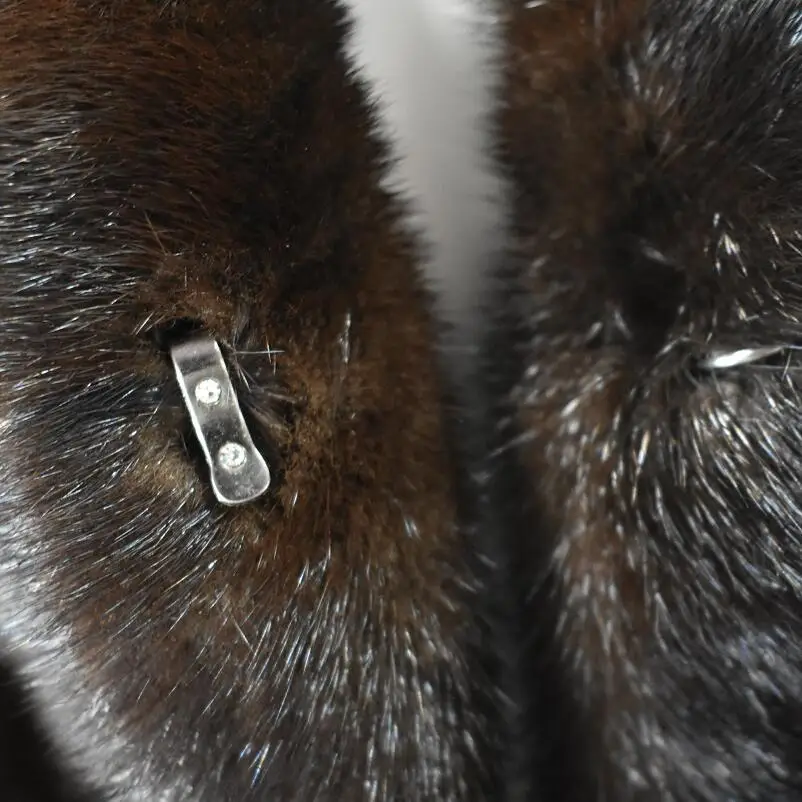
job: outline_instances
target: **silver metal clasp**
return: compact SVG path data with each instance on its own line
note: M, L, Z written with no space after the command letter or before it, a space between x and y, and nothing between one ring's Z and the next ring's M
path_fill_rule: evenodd
M170 347L170 353L178 382L195 432L209 466L213 492L218 500L225 505L243 504L254 500L266 492L272 480L267 463L254 444L241 411L230 377L217 342L209 336L199 336Z
M714 350L701 361L701 367L712 370L717 370L730 368L759 361L775 354L785 349L786 346L776 346L745 348L734 350Z

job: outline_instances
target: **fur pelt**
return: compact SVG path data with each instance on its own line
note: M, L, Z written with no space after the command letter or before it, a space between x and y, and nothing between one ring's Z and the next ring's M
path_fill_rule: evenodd
M339 7L325 0L19 0L0 4L0 641L52 754L80 788L120 802L467 800L490 798L490 684L478 655L477 564L460 522L459 485L434 347L437 338L417 269L417 250L400 222L405 210L381 187L386 159L364 91L349 71L344 53L346 29ZM169 344L193 331L205 331L220 342L249 425L274 474L266 497L240 508L216 504L168 358Z
M587 801L772 802L802 799L802 401L799 342L802 337L802 12L796 0L511 0L503 4L502 90L496 118L499 157L513 197L512 245L497 276L492 330L484 362L496 419L489 491L517 569L515 588L524 613L519 634L525 645L519 678L529 697L516 767L530 778L527 798ZM717 370L705 363L712 351L777 345L785 349L772 357Z

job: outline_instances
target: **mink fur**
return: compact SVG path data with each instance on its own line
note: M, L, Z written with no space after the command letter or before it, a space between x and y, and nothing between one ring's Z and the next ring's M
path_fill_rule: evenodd
M489 490L517 568L515 586L522 609L520 678L528 698L516 768L530 778L527 799L631 801L772 802L802 799L802 387L802 11L797 0L510 0L502 5L501 99L496 112L499 160L512 191L511 246L497 276L492 332L484 364L496 419ZM719 371L705 368L704 358L715 349L785 345L776 357Z
M479 658L476 561L460 522L459 479L443 406L428 299L417 272L418 254L401 221L405 210L382 187L386 159L363 88L348 71L342 11L328 0L18 0L0 5L0 642L53 755L80 788L120 802L467 800L490 798L490 686ZM217 504L166 353L171 341L202 330L219 341L250 427L273 472L268 495L240 508Z

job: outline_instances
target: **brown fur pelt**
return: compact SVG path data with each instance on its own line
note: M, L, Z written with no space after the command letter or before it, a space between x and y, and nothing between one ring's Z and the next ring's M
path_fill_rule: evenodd
M530 778L528 797L569 801L775 802L802 799L802 399L799 348L802 324L802 9L796 0L510 0L503 4L502 92L496 118L501 163L513 192L513 244L498 277L493 331L486 361L497 424L489 489L517 567L516 592L525 610L519 640L526 643L519 679L529 694L517 770ZM781 351L761 359L711 360L712 353L778 345Z
M492 727L484 717L491 691L478 652L476 561L459 520L459 485L436 366L434 329L400 205L381 188L386 160L362 86L350 75L343 51L346 27L336 4L322 0L20 0L0 4L0 471L0 642L53 755L79 787L122 802L487 799ZM242 508L217 505L167 355L170 343L198 329L219 341L250 427L274 473L267 496Z

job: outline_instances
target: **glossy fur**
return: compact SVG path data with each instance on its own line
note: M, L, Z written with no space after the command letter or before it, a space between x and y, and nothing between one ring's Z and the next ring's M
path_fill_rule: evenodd
M426 295L416 274L416 250L399 224L403 209L379 187L385 159L363 89L347 72L342 13L328 0L19 0L0 4L0 522L0 640L54 754L79 785L120 802L472 800L486 796L491 727L481 714L490 688L475 664L474 562L458 524L456 471L445 427ZM198 328L215 336L223 349L251 428L273 469L274 483L266 498L238 509L216 504L166 353L171 341Z
M514 196L513 246L499 277L494 332L486 361L498 421L491 490L519 568L517 582L527 644L521 677L530 693L518 769L530 777L527 799L690 802L778 802L802 799L802 393L798 344L802 338L802 10L796 0L514 0L504 5L503 90L498 115L499 155ZM790 346L778 357L713 373L699 364L711 350L778 344Z

